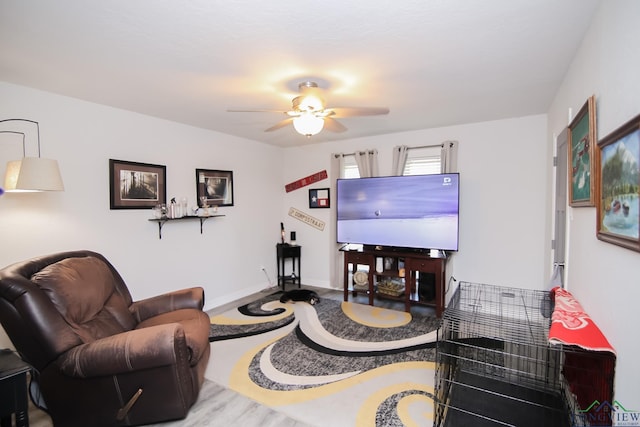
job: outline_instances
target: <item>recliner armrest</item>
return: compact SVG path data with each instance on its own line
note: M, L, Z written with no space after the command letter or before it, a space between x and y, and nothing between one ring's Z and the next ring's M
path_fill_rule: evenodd
M204 289L201 287L192 287L163 294L139 301L133 302L129 308L130 311L138 323L151 317L168 312L182 309L193 308L202 310L204 303Z
M182 326L176 323L170 323L121 333L72 348L58 359L61 372L72 377L86 378L98 376L113 375L134 371L177 364L182 357L188 365L189 353L187 349L185 334Z

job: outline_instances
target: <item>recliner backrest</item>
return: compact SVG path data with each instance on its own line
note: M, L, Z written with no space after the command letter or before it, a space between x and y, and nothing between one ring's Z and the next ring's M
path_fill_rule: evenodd
M113 275L104 262L94 257L85 257L81 258L68 258L48 266L33 275L30 280L46 293L53 304L68 324L81 339L85 343L126 331L135 328L135 322L130 312L123 296L118 293L115 287Z
M69 349L81 344L104 336L110 332L132 329L136 322L128 310L132 303L131 296L121 276L103 255L90 251L71 251L48 255L16 263L0 270L0 321L7 334L24 359L39 371ZM71 283L66 283L63 277L70 279Z

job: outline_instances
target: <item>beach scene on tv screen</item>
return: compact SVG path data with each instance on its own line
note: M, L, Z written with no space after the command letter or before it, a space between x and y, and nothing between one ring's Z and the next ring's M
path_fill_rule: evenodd
M346 180L339 184L337 221L338 233L338 241L346 243L356 243L391 246L451 250L457 250L458 240L458 175L435 175L428 178L424 176L409 177L381 178Z

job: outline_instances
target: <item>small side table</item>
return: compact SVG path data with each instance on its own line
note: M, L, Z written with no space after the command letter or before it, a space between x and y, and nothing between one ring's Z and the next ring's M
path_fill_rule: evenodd
M0 427L10 427L12 423L12 414L15 413L15 417L16 427L29 427L28 414L27 373L31 371L31 366L20 359L14 352L7 350L0 350Z
M277 261L278 281L278 285L281 286L283 291L285 290L285 283L290 280L294 285L297 282L299 289L301 286L300 259L301 253L301 246L286 244L277 244ZM290 258L292 262L292 274L285 277L285 259ZM296 260L297 262L297 275L296 272Z

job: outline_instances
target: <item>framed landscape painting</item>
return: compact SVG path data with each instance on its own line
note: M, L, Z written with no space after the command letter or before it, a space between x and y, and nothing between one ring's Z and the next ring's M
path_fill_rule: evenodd
M110 185L110 209L146 209L151 208L157 205L166 203L166 166L110 159L109 163Z
M599 195L597 209L597 235L598 239L640 252L640 212L639 208L640 182L640 114L598 142L601 167L599 185Z
M583 106L569 125L568 140L569 153L568 157L569 187L569 205L574 207L595 206L597 196L596 191L599 168L596 153L597 135L596 131L595 96L591 96Z

